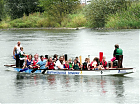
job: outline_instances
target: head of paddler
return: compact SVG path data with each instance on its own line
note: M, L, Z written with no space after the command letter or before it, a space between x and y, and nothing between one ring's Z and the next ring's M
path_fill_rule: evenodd
M48 61L51 62L52 62L52 56L51 58L50 56Z
M56 54L54 54L54 58L56 58L57 60L58 55Z
M37 53L34 55L34 59L37 60L38 60L38 56L39 56Z
M79 60L78 57L75 58L78 64Z
M60 56L59 60L61 64L63 64L63 60L64 60L63 56Z
M66 61L64 62L68 65L69 64L68 61Z
M20 50L23 51L23 47L20 47Z
M119 48L119 45L117 44L115 44L115 49Z
M19 42L18 40L17 45L20 46L20 41Z
M77 64L77 60L75 58L74 63Z
M44 60L44 56L42 54L40 57L41 62L42 61Z
M32 60L32 55L30 53L28 56L29 61L30 60Z
M68 63L72 63L72 59L70 59L69 58Z
M103 62L105 62L106 58L107 57L103 56Z
M85 58L85 62L89 61L88 60L88 58Z

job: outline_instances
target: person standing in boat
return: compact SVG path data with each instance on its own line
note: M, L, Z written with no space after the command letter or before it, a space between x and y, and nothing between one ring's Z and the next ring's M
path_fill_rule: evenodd
M65 69L63 68L64 60L63 56L61 56L60 55L59 60L56 61L55 68L56 70L61 69Z
M119 55L123 55L123 51L120 47L119 49L119 45L117 44L115 44L115 49L113 54L113 58L111 60L111 68L113 68L113 61L118 60L119 59Z
M20 57L20 68L24 67L23 66L23 65L25 58L27 55L26 56L24 50L23 52L23 47L20 47L20 51L21 50L19 53Z
M19 40L17 43L17 46L16 44L13 50L13 57L16 61L16 67L19 67L20 60L19 59L19 53L21 50L19 49L23 46L19 45L21 44Z

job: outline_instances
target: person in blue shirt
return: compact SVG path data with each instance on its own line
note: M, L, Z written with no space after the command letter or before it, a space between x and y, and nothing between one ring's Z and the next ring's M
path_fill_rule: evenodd
M47 68L46 66L45 68L45 66L47 62L48 61L44 60L44 58L41 54L40 59L42 61L37 62L36 65L39 69L43 69L45 70L41 73L44 74Z
M46 69L45 64L46 66L46 60L44 60L44 58L41 54L40 59L41 61L38 62L37 61L36 66L41 69Z

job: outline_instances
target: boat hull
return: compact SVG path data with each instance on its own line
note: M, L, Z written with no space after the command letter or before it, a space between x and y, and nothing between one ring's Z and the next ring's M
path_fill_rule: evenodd
M66 75L123 75L130 74L135 72L135 69L131 68L120 68L118 69L101 70L88 70L90 71L86 70L81 70L83 71L79 70L46 70L45 74L51 74ZM30 74L33 69L29 69L23 72L21 73L29 73ZM18 72L22 69L20 68L11 68L12 70L15 69L13 70ZM33 73L42 73L43 70L37 70Z

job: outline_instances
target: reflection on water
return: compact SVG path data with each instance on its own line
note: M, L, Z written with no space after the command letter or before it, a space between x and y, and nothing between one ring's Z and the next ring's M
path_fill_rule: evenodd
M46 75L36 74L32 75L28 74L24 74L18 73L15 82L17 91L21 91L21 95L19 95L20 97L23 93L23 92L26 88L27 87L32 87L30 88L37 86L40 88L44 87L44 91L48 91L51 90L52 92L59 91L64 91L66 92L61 92L62 94L65 93L71 92L84 93L84 96L91 96L95 97L99 96L99 95L103 97L110 96L115 96L115 98L120 99L115 101L118 102L124 101L125 97L125 86L124 88L125 81L129 80L130 81L134 79L130 77L126 77L104 76L77 76L59 75ZM36 89L36 91L39 90L41 89ZM47 93L44 95L48 96ZM40 97L37 95L36 95L36 96Z

